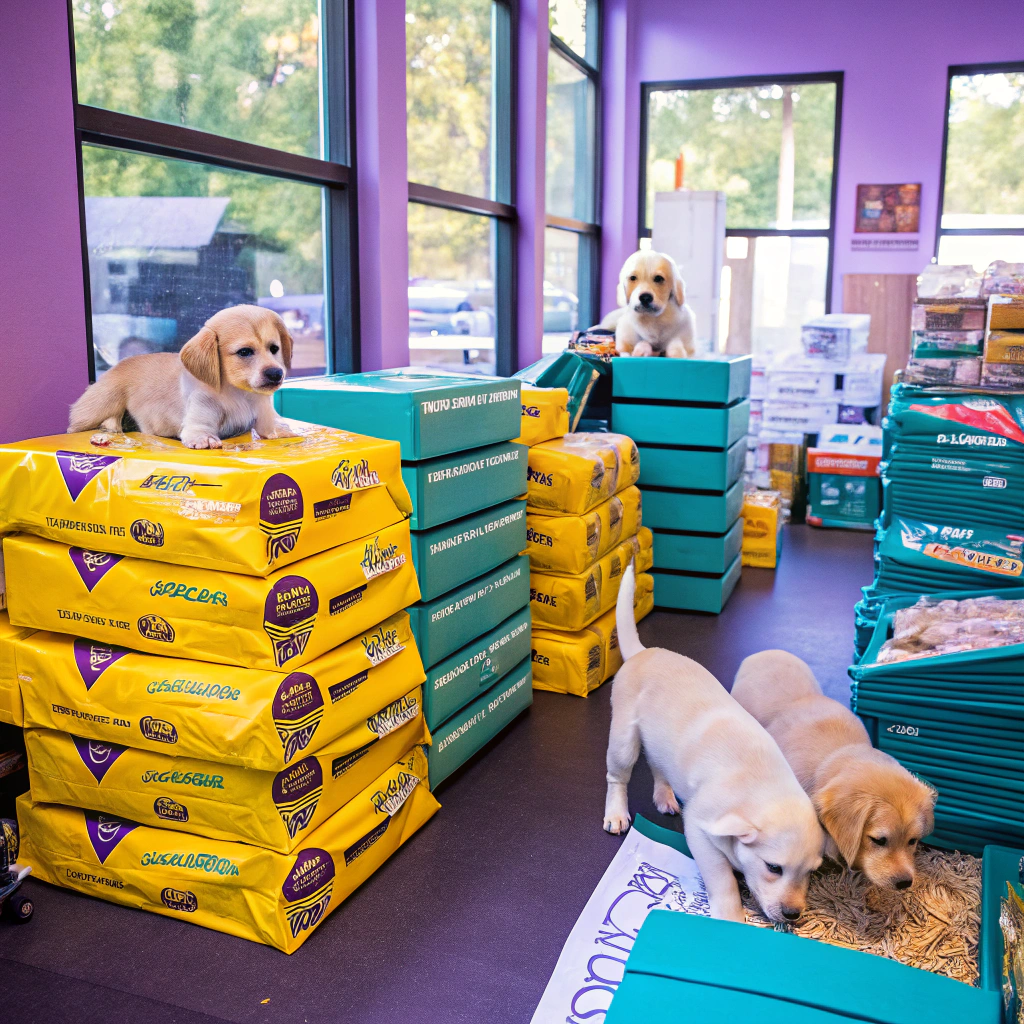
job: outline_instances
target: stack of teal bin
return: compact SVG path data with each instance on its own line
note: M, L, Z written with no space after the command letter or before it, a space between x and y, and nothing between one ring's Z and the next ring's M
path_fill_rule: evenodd
M432 789L482 747L533 701L530 656L529 565L525 555L527 447L512 441L522 430L519 380L435 372L418 368L289 380L275 398L280 414L401 442L403 479L413 499L412 550L422 599L407 610L427 674L424 690L424 713L434 741L427 755Z
M640 486L643 497L643 521L654 533L653 567L655 608L720 613L739 579L742 533L743 476L749 415L751 356L712 354L693 359L617 358L612 360L612 430L633 437L640 453Z

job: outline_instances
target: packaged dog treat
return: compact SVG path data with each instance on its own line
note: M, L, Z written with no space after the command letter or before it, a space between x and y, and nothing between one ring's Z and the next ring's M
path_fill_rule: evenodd
M24 718L21 691L18 678L15 649L15 641L31 635L32 630L24 627L12 626L6 613L0 610L0 722L22 727Z
M69 805L126 817L142 824L185 831L216 839L237 840L288 853L329 817L416 745L430 742L422 712L422 690L418 686L322 748L276 773L180 756L172 752L144 751L49 730L27 729L25 735L31 791L37 802Z
M301 848L287 855L245 843L211 839L70 807L34 802L26 792L17 802L22 841L19 860L32 867L34 877L103 899L168 916L294 952L317 925L360 885L440 808L426 786L427 764L419 746L388 769L305 838Z
M582 630L570 632L536 627L532 634L533 689L573 694L585 697L617 672L622 663L615 621L615 609L612 608ZM654 608L653 579L648 573L640 573L636 578L634 613L638 622Z
M520 443L530 446L563 436L569 432L568 392L567 388L546 388L523 383L521 390L522 412L522 426L520 435L516 440Z
M334 742L424 681L424 674L407 613L400 612L310 662L299 671L242 668L145 654L61 634L40 632L24 638L15 646L28 727L66 731L103 743L223 763L273 773Z
M265 578L180 566L78 548L21 533L3 540L10 581L9 612L12 623L60 632L72 632L90 639L151 653L260 668L296 669L415 601L419 595L412 559L408 522L404 521L361 539L317 554Z
M604 433L574 433L530 448L528 468L528 504L532 511L581 516L610 497L635 483L639 475L639 454L632 439L622 434Z
M649 529L641 528L637 535L623 542L584 572L576 575L560 575L530 572L530 606L534 625L573 631L582 629L615 605L622 573L631 559L635 559L637 574L642 573L651 568L653 536Z
M411 515L412 502L402 481L399 448L397 443L307 424L293 424L303 436L270 440L242 438L216 450L188 450L179 441L138 434L84 433L49 437L0 446L0 532L24 531L64 543L193 567L263 576L306 557L397 523Z
M527 551L532 569L545 571L576 574L583 571L618 544L622 538L635 535L641 525L642 505L640 489L634 485L627 488L582 516L559 516L530 511L527 517Z

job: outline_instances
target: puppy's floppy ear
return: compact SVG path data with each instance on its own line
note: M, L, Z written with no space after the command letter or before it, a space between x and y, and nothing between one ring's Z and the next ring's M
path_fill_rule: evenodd
M832 838L847 865L853 867L862 846L865 826L874 800L866 794L854 792L839 779L817 792L814 799L815 808L825 829Z
M709 826L708 831L711 835L722 837L733 837L743 844L748 845L756 840L759 830L743 816L734 812L727 812Z
M619 307L625 306L628 300L624 280L620 276L616 291L616 302Z
M668 258L672 269L673 281L673 290L672 294L676 302L680 307L685 303L685 282L681 276L678 267L673 259Z
M280 339L282 359L287 370L291 370L293 347L293 340L285 325L281 316L275 312L273 315L274 322Z
M219 390L221 382L219 343L217 333L207 324L182 347L180 354L181 361L187 371L200 381L215 389Z

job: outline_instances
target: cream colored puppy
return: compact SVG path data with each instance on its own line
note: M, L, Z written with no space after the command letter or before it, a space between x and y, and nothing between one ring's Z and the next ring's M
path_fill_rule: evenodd
M614 310L603 319L599 326L616 331L616 349L620 355L645 356L664 355L675 358L683 358L694 355L695 318L692 309L685 304L685 284L673 259L668 255L651 251L638 250L627 259L620 272L618 298L621 308Z
M712 917L743 922L744 914L734 870L740 871L765 914L774 921L796 920L805 908L809 876L822 862L824 838L813 807L772 738L729 695L714 676L696 662L664 649L645 649L640 642L633 617L634 571L631 563L623 576L617 602L616 620L619 646L626 661L615 677L612 690L612 718L607 756L607 791L604 828L618 834L629 828L627 785L642 745L655 780L654 800L660 812L679 813L676 794L682 798L685 836L707 889Z
M772 734L815 806L830 839L826 855L864 873L872 885L905 890L915 880L915 856L919 841L933 830L936 794L889 755L873 748L861 720L842 704L823 695L815 676L802 660L784 651L771 649L745 658L738 671L731 694Z
M178 353L157 353L133 356L119 362L94 383L70 409L69 433L99 428L113 432L121 430L124 413L129 413L142 433L178 438L189 448L220 448L222 439L254 429L264 438L293 436L293 432L274 410L272 398L291 366L292 340L278 313L255 305L239 305L216 313Z

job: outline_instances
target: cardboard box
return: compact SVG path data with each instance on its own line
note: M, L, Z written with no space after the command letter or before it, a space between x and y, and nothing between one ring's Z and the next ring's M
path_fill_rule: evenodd
M816 433L824 426L838 422L839 403L831 400L769 400L764 401L762 429L777 431L795 431L801 433Z
M454 374L409 367L356 374L291 378L275 394L275 407L283 415L400 442L402 460L419 460L512 439L519 435L521 427L521 397L519 380L467 374Z
M421 599L429 601L486 572L524 550L526 546L526 501L519 498L431 529L412 532L412 551L421 593Z
M696 575L652 569L651 573L654 579L654 608L720 613L740 579L741 563L737 556L723 574Z
M744 470L746 442L743 437L726 449L711 450L659 445L639 445L640 459L640 476L638 481L639 487L687 487L704 490L725 491L740 478Z
M872 529L881 510L882 492L879 474L880 456L842 453L811 448L807 453L808 485L808 506L806 520L809 525Z
M498 683L435 730L433 734L433 744L428 751L429 781L431 790L467 761L533 702L532 676L530 660L526 658Z
M738 519L725 533L717 535L658 530L653 531L654 541L654 567L658 568L718 574L724 573L740 553L743 539L743 519Z
M855 314L833 313L823 315L807 322L801 327L801 341L806 355L829 359L846 360L855 354L866 350L870 328L870 314Z
M646 488L643 492L643 521L645 525L658 530L676 530L722 534L728 531L739 516L743 500L743 490L742 481L738 480L723 493L709 494L679 489Z
M429 669L476 638L487 632L530 602L529 561L527 555L518 555L497 568L433 600L418 602L407 609L423 664Z
M529 657L531 646L531 620L529 607L524 607L510 616L493 630L438 663L429 670L424 688L424 711L428 727L434 730L483 691L494 685L525 658Z
M728 405L749 395L750 389L752 360L750 356L718 353L707 353L688 359L634 358L616 358L612 360L612 392L614 398L654 399L678 402L717 403Z
M428 529L505 501L520 497L526 493L527 447L522 444L506 442L416 462L403 462L401 471L403 480L412 497L413 511L410 525L413 530Z
M731 405L717 408L681 405L658 405L629 401L614 401L612 407L612 431L625 434L638 443L724 448L728 448L747 434L749 419L749 400L743 399Z

